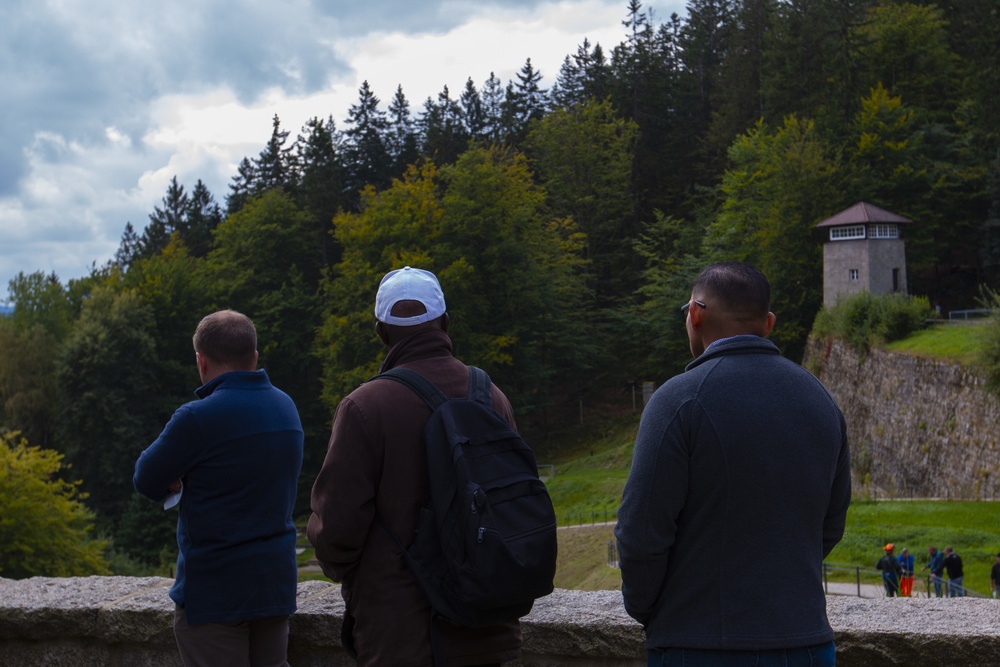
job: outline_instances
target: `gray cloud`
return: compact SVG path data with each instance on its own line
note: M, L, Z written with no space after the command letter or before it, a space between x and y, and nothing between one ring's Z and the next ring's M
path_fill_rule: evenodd
M224 199L228 179L217 156L186 157L187 163L174 165L168 148L150 146L145 139L154 123L151 102L172 95L196 96L227 88L245 106L277 88L286 96L303 96L330 88L331 83L354 77L349 65L335 50L346 39L356 39L372 32L445 33L489 6L528 10L546 3L542 0L289 0L280 4L267 0L176 0L170 3L130 3L117 0L4 0L0 5L0 92L4 117L0 123L0 301L8 277L25 266L37 266L24 258L39 258L37 268L79 275L85 271L67 250L54 251L60 241L74 239L78 250L99 263L111 255L127 220L141 230L151 209L148 192L175 172L188 187L202 177L219 200ZM296 131L304 118L282 118L286 129ZM260 129L261 145L271 128L265 125Z

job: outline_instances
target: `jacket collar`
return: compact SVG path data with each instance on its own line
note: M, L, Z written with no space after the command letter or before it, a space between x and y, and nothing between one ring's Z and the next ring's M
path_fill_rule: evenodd
M700 356L685 367L686 372L704 363L722 356L737 354L780 354L779 348L767 339L754 335L741 335L723 340L716 341Z
M437 357L452 357L452 341L446 332L436 329L427 329L419 331L395 344L388 352L379 369L380 373L400 365L406 364L418 360Z
M203 399L210 395L220 387L242 389L260 388L269 386L269 379L264 369L259 369L255 371L238 371L223 373L195 390L196 397Z

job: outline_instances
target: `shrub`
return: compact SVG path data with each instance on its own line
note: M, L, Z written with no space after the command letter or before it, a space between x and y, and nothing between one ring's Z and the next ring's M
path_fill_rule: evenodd
M78 491L78 482L65 481L59 477L62 455L52 450L29 446L26 440L15 433L0 433L0 576L17 580L33 576L78 576L108 573L103 554L106 542L91 538L94 514L81 502L85 498Z
M862 352L874 345L881 345L901 339L926 326L926 321L936 316L926 297L910 296L896 293L875 295L864 291L856 294L839 298L834 308L825 308L818 314L813 326L812 335L822 337L833 336L844 340L855 349Z

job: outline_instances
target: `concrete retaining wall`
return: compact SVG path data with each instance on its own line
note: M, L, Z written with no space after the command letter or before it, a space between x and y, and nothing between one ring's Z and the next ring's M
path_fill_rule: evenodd
M889 498L928 497L967 499L1000 499L1000 401L985 390L982 378L960 365L874 349L862 355L839 340L810 341L803 363L823 381L845 413L849 431L855 487L858 492Z
M34 578L20 581L0 579L0 666L43 665L50 667L180 667L172 633L173 604L166 595L172 580L155 578L91 577L87 578ZM832 596L828 598L828 613L836 634L839 666L945 664L973 667L1000 664L1000 601L977 599L872 599ZM586 592L559 590L537 602L534 611L523 620L524 647L522 659L513 667L639 667L645 664L642 630L625 614L618 591ZM338 585L316 581L299 584L299 612L292 617L289 662L295 667L334 667L354 665L338 646L343 607Z

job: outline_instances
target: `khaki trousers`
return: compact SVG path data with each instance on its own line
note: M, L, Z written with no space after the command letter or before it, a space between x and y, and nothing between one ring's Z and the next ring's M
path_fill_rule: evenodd
M192 626L187 623L183 608L175 606L174 635L185 667L287 667L288 616L281 616L240 622L222 623L212 623Z

